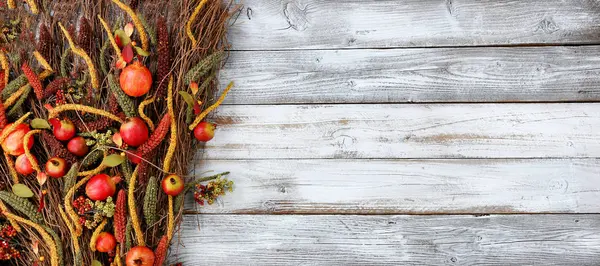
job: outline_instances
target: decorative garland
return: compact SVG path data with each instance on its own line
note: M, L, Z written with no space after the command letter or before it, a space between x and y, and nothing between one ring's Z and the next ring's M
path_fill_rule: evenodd
M223 102L233 85L233 81L217 96L216 77L226 55L225 34L232 8L217 0L181 1L150 0L142 2L117 0L15 1L0 1L0 12L3 30L0 34L0 142L4 155L0 160L0 264L61 266L66 265L164 265L182 216L185 194L192 194L198 205L211 204L219 197L232 190L233 182L223 177L229 172L203 177L188 175L195 150L214 137L215 125L204 119Z

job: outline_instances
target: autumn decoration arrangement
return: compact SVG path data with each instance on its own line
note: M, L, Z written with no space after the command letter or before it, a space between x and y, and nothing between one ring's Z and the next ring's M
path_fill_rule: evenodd
M227 172L205 176L196 175L192 170L194 153L214 137L215 125L206 119L224 100L233 83L218 91L217 75L227 55L226 29L234 6L215 0L147 1L127 0L26 0L0 0L1 27L0 44L0 139L3 154L0 159L0 265L77 265L156 266L166 264L168 255L176 253L179 228L186 194L192 196L198 205L211 204L219 197L232 190L232 182L226 178Z

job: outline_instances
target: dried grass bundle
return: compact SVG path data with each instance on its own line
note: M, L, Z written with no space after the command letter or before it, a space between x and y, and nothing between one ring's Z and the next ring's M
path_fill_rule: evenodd
M159 261L155 265L160 265L167 255L169 243L177 242L177 229L183 213L183 194L168 197L160 188L160 180L172 173L184 178L187 184L184 192L192 192L196 184L218 178L221 174L201 179L187 175L195 152L200 146L189 129L194 106L179 93L190 95L196 109L211 110L217 83L213 81L224 60L227 46L226 33L227 23L234 8L220 1L112 0L92 1L58 0L54 1L29 1L24 5L17 5L12 1L0 6L0 16L11 28L0 39L1 56L6 59L1 68L2 100L13 106L0 105L0 128L20 117L22 121L40 130L31 134L34 143L27 155L36 157L41 169L27 175L15 174L14 163L16 157L7 153L5 158L0 158L0 229L4 223L20 230L13 238L18 245L19 255L8 261L15 265L90 265L95 259L106 265L124 263L127 250L133 245L144 245L155 251ZM153 82L149 92L141 97L132 97L122 93L128 89L120 86L119 77L123 67L134 64L146 65L152 74ZM116 133L121 122L140 113L154 126L147 142L136 148L122 144ZM48 122L53 117L72 122L90 150L85 156L76 156L53 134ZM91 200L84 188L97 172L119 179L113 199ZM45 162L52 156L63 158L73 166L64 178L46 178ZM102 231L117 235L117 247L109 253L100 252L95 240L102 237ZM117 52L107 33L109 26L111 37L117 36ZM190 88L190 83L201 84L197 92ZM108 166L110 160L118 160L119 166ZM26 111L31 111L33 116L24 116ZM141 161L137 166L128 161ZM127 37L133 41L127 45Z

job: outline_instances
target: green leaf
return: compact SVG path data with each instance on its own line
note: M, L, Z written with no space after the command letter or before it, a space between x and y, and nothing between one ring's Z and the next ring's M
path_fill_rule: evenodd
M34 195L32 191L26 185L22 184L19 183L12 186L12 190L14 194L20 197L24 198L28 198L33 196Z
M114 167L120 165L125 159L125 157L118 154L113 154L108 156L103 159L102 164L107 166L110 167Z
M188 93L184 91L179 91L178 93L181 95L184 100L189 106L189 107L193 107L194 105L194 101L193 96Z
M123 46L123 47L131 42L131 40L129 36L128 37L124 30L120 29L117 29L115 32L116 38L117 36L120 42L121 46Z
M97 260L93 260L91 264L91 266L103 266L102 263Z
M46 120L40 118L36 118L32 120L30 124L32 128L37 129L50 129L50 125L49 124Z
M137 46L134 46L134 50L135 49L137 54L142 56L146 57L150 55L150 53Z

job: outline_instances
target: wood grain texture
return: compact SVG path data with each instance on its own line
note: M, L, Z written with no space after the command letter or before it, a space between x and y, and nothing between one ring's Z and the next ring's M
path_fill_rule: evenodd
M529 1L509 0L406 0L402 1L390 0L375 1L363 0L338 0L334 1L312 0L245 0L240 2L244 5L230 31L229 38L235 50L363 48L498 45L574 43L599 43L600 5L594 0L565 1L561 0L533 0Z
M309 105L222 106L212 120L219 125L218 132L213 140L207 143L204 153L207 159L336 158L368 159L373 158L523 158L572 157L600 157L600 103L562 104L392 104Z
M600 265L600 215L523 215L475 217L469 216L381 216L373 215L365 216L343 215L339 216L301 215L206 215L184 217L182 240L183 247L173 251L173 259L182 261L184 265L562 265Z
M203 213L286 214L380 214L491 213L600 213L600 181L600 159L527 160L447 159L443 160L222 160L206 160L197 165L197 172L212 170L216 172L231 171L229 178L235 181L235 191L216 204L198 209ZM187 206L194 208L198 207L189 197Z
M232 79L237 83L226 99L226 104L338 103L393 103L416 102L498 102L585 101L600 100L600 46L578 46L574 47L449 48L409 49L388 49L277 51L247 51L231 52L228 62L220 77L223 89Z

